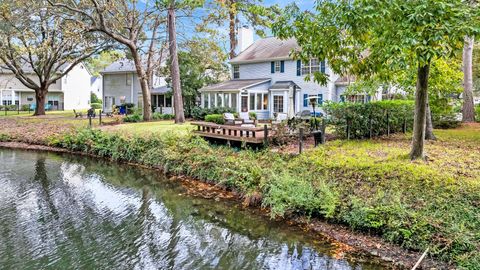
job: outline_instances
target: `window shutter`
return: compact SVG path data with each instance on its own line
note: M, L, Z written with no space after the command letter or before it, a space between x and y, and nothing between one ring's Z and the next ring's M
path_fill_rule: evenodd
M297 76L301 76L301 60L297 60Z
M317 103L319 106L323 104L323 94L318 94L317 97Z
M345 96L343 95L340 96L340 101L343 102L345 102Z
M308 107L308 102L307 97L308 99L308 94L304 94L303 97L304 98L303 103L303 107Z
M369 95L367 95L367 102L370 102L371 100L371 96Z
M321 73L325 73L326 71L326 66L325 61L321 61Z
M283 73L285 72L285 61L281 61L280 64L281 65L280 68L280 72Z
M272 61L271 64L271 72L272 74L275 73L275 62Z

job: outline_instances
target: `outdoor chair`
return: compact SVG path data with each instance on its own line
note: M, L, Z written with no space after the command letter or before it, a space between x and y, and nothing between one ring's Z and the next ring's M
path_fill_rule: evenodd
M96 114L94 109L92 108L90 108L87 112L87 117L90 117L95 118Z
M242 124L243 122L242 120L236 119L233 113L224 113L223 115L225 122L225 124L230 125L235 125Z
M249 113L247 112L240 112L239 114L239 118L242 120L243 124L255 124L255 120L250 119Z
M75 109L73 111L75 115L75 118L82 118L83 116L84 115L80 112L77 113Z
M279 124L283 122L283 121L287 121L288 119L288 115L285 113L278 113L274 121L272 121L272 124Z

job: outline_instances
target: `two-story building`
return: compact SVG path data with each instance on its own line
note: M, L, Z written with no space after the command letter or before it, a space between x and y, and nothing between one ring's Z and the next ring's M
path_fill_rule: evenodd
M73 68L63 77L50 85L48 93L46 97L46 106L51 110L87 109L90 105L90 73L84 64L80 63ZM16 105L20 106L25 105L32 106L36 104L35 91L25 86L14 76L12 72L6 69L0 69L0 105ZM38 82L38 78L28 66L23 69L31 80ZM69 67L66 64L64 68Z
M295 39L281 40L274 37L270 37L253 41L253 32L246 27L239 29L239 54L230 61L233 79L205 87L201 89L201 107L208 108L219 106L232 108L238 112L256 112L258 119L273 118L275 113L286 113L289 117L306 110L313 111L309 101L312 97L317 99L318 104L322 104L325 100L338 101L355 99L355 101L366 102L371 98L365 95L344 96L345 88L351 83L349 78L339 76L332 71L326 62L313 59L305 63L291 58L291 52L300 48ZM327 74L329 78L327 85L319 85L312 80L306 81L305 76L310 76L315 72L321 72ZM254 42L249 44L244 42L245 40Z
M134 63L132 60L125 59L121 59L107 66L101 73L102 77L103 99L103 109L107 112L111 112L114 105L118 106L127 103L131 103L140 108L143 106L142 91ZM153 110L159 112L171 114L173 113L173 107L171 91L168 87L164 77L155 75L154 74L152 79L153 85L151 92L151 98Z

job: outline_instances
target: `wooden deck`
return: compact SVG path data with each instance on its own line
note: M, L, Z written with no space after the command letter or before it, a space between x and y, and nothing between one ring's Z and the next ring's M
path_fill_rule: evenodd
M197 130L193 131L200 136L209 138L222 139L229 141L236 141L257 144L268 143L268 139L271 134L271 129L265 125L261 127L244 127L237 125L221 125L213 123L207 122L193 122L190 124L197 126Z

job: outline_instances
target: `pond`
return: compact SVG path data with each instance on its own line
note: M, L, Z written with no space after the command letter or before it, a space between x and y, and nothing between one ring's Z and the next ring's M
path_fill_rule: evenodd
M237 202L210 200L186 195L184 186L179 182L167 178L156 171L141 169L130 166L68 155L0 149L0 264L2 269L320 269L384 269L385 265L364 255L352 254L341 256L338 246L321 238L281 222L271 220L251 210L242 208Z

